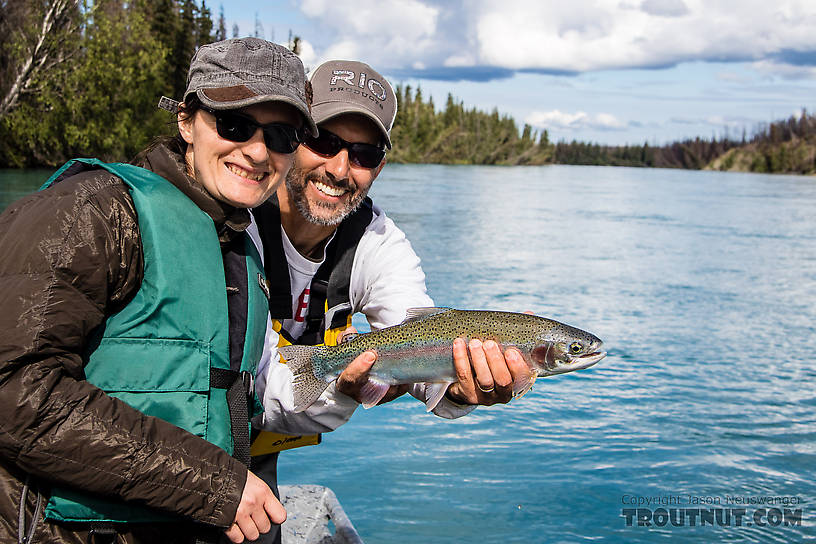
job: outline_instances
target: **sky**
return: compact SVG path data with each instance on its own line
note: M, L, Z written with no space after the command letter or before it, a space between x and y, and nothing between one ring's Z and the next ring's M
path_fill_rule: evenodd
M658 145L689 138L751 135L769 122L816 110L816 0L447 0L391 0L365 1L337 0L212 0L208 2L215 19L223 8L230 38L235 24L241 36L256 34L256 20L264 38L286 44L291 33L302 38L302 59L308 71L328 59L362 60L380 72L393 84L420 86L425 97L432 96L437 107L444 106L448 93L467 107L511 115L520 126L527 122L538 131L547 130L551 141L574 140L615 145L648 143Z

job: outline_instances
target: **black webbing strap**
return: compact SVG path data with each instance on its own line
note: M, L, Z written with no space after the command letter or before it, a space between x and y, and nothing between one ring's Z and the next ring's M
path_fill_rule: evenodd
M117 533L116 526L113 522L99 521L91 521L89 524L88 539L89 544L112 544L116 542L117 538Z
M271 318L280 320L292 318L292 297L288 264L285 255L281 235L281 220L276 195L272 197L256 208L251 211L256 222L263 246L264 262L264 270L270 288L269 305Z
M331 257L327 254L326 260L323 265L319 268L312 280L310 287L309 300L309 305L305 319L306 326L296 343L311 345L315 345L323 343L324 320L328 290L328 275L331 268L325 265L331 261Z
M334 240L335 248L335 253L332 257L334 265L329 279L327 297L327 307L331 309L339 304L350 302L350 278L355 254L360 241L373 218L373 203L367 196L356 211L343 221ZM324 328L331 329L341 327L346 324L348 313L337 312L332 318L331 323L326 323Z
M335 312L330 323L325 322L326 308L330 309L340 304L349 302L350 280L355 253L358 245L373 216L372 201L367 197L358 209L341 223L334 237L326 249L325 261L315 274L310 287L309 306L306 319L306 326L297 343L315 345L323 343L325 330L345 326L350 310Z
M247 371L240 372L226 369L210 368L210 388L227 389L226 394L230 417L234 447L233 457L249 468L250 462L250 442L248 420L249 422L249 403L253 397L254 391L253 375Z
M225 536L220 531L216 530L210 530L212 531L202 532L195 537L194 544L220 544L224 542L229 542Z

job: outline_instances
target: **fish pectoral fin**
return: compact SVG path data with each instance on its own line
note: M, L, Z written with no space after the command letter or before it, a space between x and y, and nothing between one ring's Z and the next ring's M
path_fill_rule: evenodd
M415 307L413 308L409 308L406 312L406 316L404 320L401 324L403 324L419 320L428 316L443 313L451 310L451 308L441 307Z
M367 382L360 388L360 402L366 410L378 404L388 392L390 385L379 381L369 376Z
M430 383L426 384L426 389L425 393L426 399L426 411L431 412L441 401L452 382L446 382L442 383Z
M537 372L532 369L529 375L521 378L514 383L513 388L513 398L521 398L531 390L535 382L537 377Z

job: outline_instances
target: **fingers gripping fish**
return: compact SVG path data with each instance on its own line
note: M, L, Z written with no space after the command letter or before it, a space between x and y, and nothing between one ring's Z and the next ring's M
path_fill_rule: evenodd
M295 377L293 381L295 411L303 411L317 399L322 393L358 355L368 350L376 351L377 359L369 373L369 381L361 392L364 406L368 408L379 403L391 385L427 382L445 385L435 388L435 396L427 402L431 409L439 402L450 384L457 380L451 346L455 338L493 340L505 348L517 348L531 369L530 379L520 384L514 384L514 395L519 396L530 390L537 376L549 376L586 368L600 361L607 354L601 350L603 342L592 334L553 320L528 314L495 311L459 310L448 308L412 308L401 324L356 336L336 346L284 346L277 348Z

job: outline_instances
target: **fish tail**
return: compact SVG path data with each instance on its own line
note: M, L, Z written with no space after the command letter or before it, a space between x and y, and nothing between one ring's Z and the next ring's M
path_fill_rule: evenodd
M294 412L302 412L318 399L324 390L328 387L329 383L320 379L315 375L313 361L314 356L320 351L320 347L304 345L291 345L278 347L279 353L285 360L293 375L293 390Z

